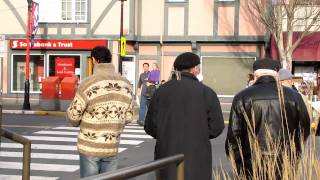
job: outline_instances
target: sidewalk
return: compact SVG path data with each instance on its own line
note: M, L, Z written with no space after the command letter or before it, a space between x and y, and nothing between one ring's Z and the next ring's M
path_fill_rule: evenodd
M21 104L14 104L16 105L10 104L3 104L2 107L2 113L7 114L18 114L41 115L61 116L65 116L67 114L63 111L51 111L43 110L37 105L32 105L31 103L31 109L29 110L22 110L23 105Z
M28 114L41 115L60 116L64 116L66 115L65 111L55 110L57 111L50 111L42 109L39 105L39 98L31 98L30 101L31 110L22 110L23 104L23 98L16 98L2 97L0 103L1 105L2 103L2 113L9 114ZM219 98L220 100L221 107L224 115L229 115L232 99L230 98ZM134 108L134 119L138 119L139 110L139 106L136 102L136 106Z
M38 104L37 104L30 102L31 110L22 110L23 104L23 102L14 102L14 103L7 101L2 101L2 113L7 114L17 114L36 115L43 115L56 116L60 116L65 117L67 112L58 110L56 111L50 111L41 109ZM137 120L138 118L139 107L135 105L134 110L134 116L133 120Z

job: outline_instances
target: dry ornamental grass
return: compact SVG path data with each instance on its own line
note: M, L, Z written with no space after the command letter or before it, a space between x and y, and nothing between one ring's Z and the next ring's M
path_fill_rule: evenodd
M297 152L295 142L292 136L285 144L280 139L283 135L279 134L278 139L271 135L270 131L266 127L266 138L264 141L264 146L261 145L254 131L255 129L253 121L251 122L243 108L242 113L246 122L250 145L252 164L252 170L249 176L242 170L246 166L242 164L242 168L237 170L237 168L233 152L230 152L229 160L230 160L232 171L228 172L222 168L214 171L214 180L227 180L231 179L238 180L245 180L249 179L256 180L274 180L278 179L289 180L320 180L320 166L319 159L317 159L317 148L316 143L315 128L311 129L311 133L306 142L303 137L300 137L301 149L301 153ZM284 109L285 109L284 103L283 88L278 84L278 92L281 111L281 117L288 122ZM312 124L319 119L318 113L312 117ZM242 162L244 159L243 154L241 151L241 143L238 141ZM251 116L253 120L255 118L253 110L251 110Z

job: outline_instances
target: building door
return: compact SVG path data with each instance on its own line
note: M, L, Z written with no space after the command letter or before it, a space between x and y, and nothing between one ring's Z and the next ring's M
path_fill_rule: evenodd
M202 57L202 65L203 83L207 85L213 89L218 95L225 95L232 96L236 94L241 90L245 88L247 83L248 74L252 72L252 66L256 58L245 58L237 57L233 58L223 57Z
M3 79L1 78L3 78L2 74L3 70L2 71L3 63L3 57L0 57L0 94L2 94L3 90L2 91L3 83Z
M135 93L136 86L135 81L136 83L135 68L136 70L135 65L135 60L134 56L127 56L123 58L122 65L122 76L128 79L131 84L132 84L134 93Z

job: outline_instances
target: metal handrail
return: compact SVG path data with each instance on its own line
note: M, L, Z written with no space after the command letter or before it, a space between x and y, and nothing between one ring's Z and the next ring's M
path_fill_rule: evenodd
M1 129L1 136L2 136L13 141L23 144L23 165L22 180L29 180L30 178L30 171L31 153L31 140L28 139L18 134L6 129L2 128Z
M102 180L121 179L125 179L135 177L155 170L164 168L172 164L176 164L177 174L177 180L184 180L184 156L183 154L179 154L177 155L176 155L161 159L146 163L142 163L137 165L121 169L97 175L84 178L81 180Z

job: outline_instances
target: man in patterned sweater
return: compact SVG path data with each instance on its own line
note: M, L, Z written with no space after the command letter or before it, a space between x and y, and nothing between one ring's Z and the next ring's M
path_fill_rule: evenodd
M129 81L116 72L114 66L111 62L112 58L110 51L106 47L98 46L92 50L91 55L94 65L94 73L79 85L76 95L67 111L67 118L73 126L80 126L80 132L78 136L78 147L80 158L80 176L84 177L106 172L117 168L117 157L120 138L120 134L122 133L124 126L132 120L132 87Z

